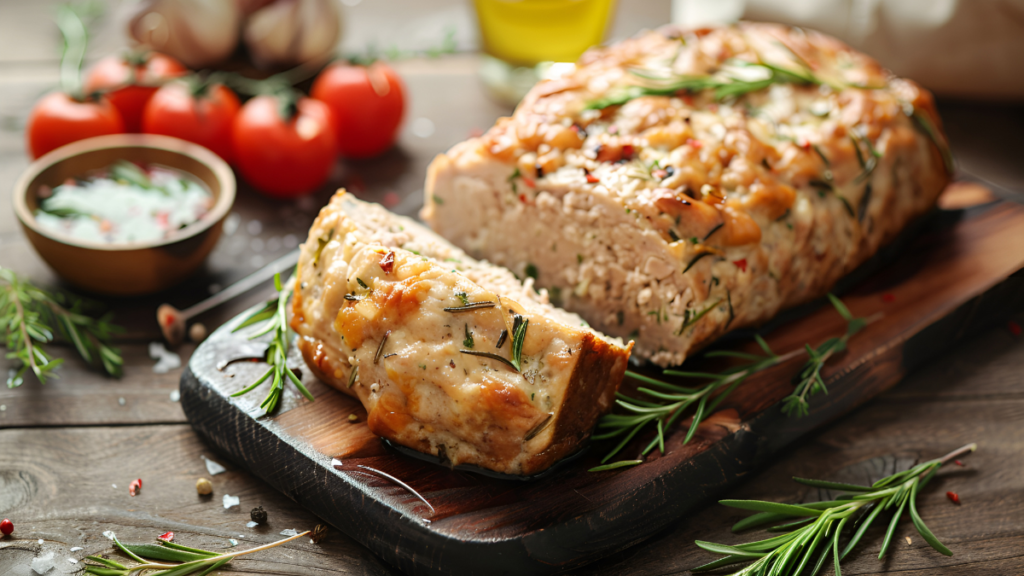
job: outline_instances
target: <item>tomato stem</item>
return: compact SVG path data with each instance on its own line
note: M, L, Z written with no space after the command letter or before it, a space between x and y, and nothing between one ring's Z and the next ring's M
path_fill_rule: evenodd
M80 102L84 99L80 72L81 65L85 55L87 44L87 32L79 15L71 8L65 5L59 7L56 16L56 23L61 32L64 39L64 47L60 67L60 85L62 90L71 97Z

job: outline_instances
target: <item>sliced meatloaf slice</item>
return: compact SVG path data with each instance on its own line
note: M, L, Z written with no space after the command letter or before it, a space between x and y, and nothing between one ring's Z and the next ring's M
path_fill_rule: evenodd
M668 29L588 52L568 76L538 83L510 118L503 118L483 136L463 142L436 158L429 169L423 218L439 233L474 256L500 264L550 290L552 302L577 313L604 333L636 340L635 355L663 365L680 364L690 352L731 329L764 321L785 307L813 299L891 240L910 220L930 209L949 178L949 156L931 95L912 82L894 77L875 61L822 34L768 24L743 23L737 26L691 31Z
M630 348L589 328L578 316L554 308L546 298L502 268L474 260L415 222L339 192L318 216L301 251L291 322L307 364L322 381L360 400L368 411L368 425L374 433L403 445L457 464L472 464L503 473L526 475L538 473L576 450L588 438L598 416L610 408L626 367Z

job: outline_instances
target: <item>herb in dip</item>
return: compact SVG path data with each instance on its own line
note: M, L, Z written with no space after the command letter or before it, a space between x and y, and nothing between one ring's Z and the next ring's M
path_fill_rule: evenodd
M79 239L111 243L146 242L168 238L177 231L199 220L213 205L213 195L188 173L161 166L141 167L131 162L121 161L107 169L97 172L82 180L71 179L51 190L44 188L39 191L41 201L35 217L41 227Z

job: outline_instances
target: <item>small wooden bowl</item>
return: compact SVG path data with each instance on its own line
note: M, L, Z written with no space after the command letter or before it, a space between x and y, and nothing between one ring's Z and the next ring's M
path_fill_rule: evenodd
M138 295L154 293L170 287L184 280L199 268L220 237L223 223L235 199L236 183L232 170L225 162L206 148L172 137L143 134L116 134L81 140L52 151L31 164L16 183L13 198L14 210L28 238L41 257L63 278L87 291L111 295ZM80 239L42 228L33 217L39 202L38 192L41 186L55 187L71 177L80 177L93 170L105 168L119 160L161 165L185 171L204 183L215 197L214 205L200 220L175 233L172 238L154 241L111 244Z

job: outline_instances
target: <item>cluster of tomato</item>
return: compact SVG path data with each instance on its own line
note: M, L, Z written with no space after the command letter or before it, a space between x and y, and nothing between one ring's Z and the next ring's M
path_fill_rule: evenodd
M383 62L362 66L339 61L328 66L316 77L309 98L291 91L254 96L242 105L238 96L222 83L185 79L189 71L173 59L155 52L139 56L110 56L96 63L85 77L82 98L56 91L45 96L32 109L26 131L28 150L34 158L73 141L100 135L129 132L169 135L200 144L235 166L244 178L259 190L276 197L292 197L313 191L327 179L338 155L364 159L382 153L393 145L404 111L405 89L399 76Z

